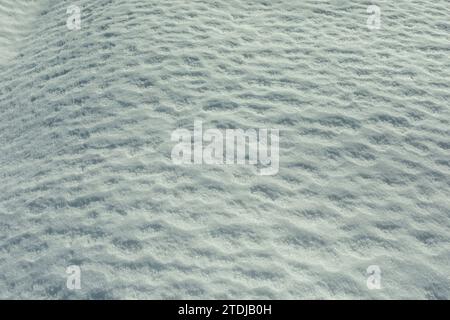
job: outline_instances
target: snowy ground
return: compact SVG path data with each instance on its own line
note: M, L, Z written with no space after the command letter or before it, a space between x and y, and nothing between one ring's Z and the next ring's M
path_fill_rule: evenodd
M0 298L78 299L83 298L207 298L304 299L387 298L450 299L450 3L446 0L349 1L289 0L196 0L41 0L0 0ZM172 130L190 128L197 118L210 128L280 128L280 171L275 176L259 176L242 166L176 166L170 159ZM82 289L73 291L66 288L66 266L79 265L82 271ZM83 10L81 30L68 31L66 9L75 4ZM381 8L381 30L368 30L366 8L373 3ZM382 270L380 290L368 290L366 269L375 264Z

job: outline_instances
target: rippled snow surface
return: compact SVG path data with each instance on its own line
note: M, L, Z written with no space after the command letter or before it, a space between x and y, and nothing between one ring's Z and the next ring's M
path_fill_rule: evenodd
M446 0L349 1L251 0L77 0L0 0L0 298L76 299L195 298L313 299L388 298L449 299L450 293L450 2ZM174 129L191 127L196 119L211 128L280 128L280 172L273 176L258 176L246 166L178 166L172 163L170 135ZM82 269L82 290L71 291L66 288L66 266L77 265ZM82 28L78 32L66 29L67 7L76 4L82 9ZM382 8L381 30L368 30L366 8L373 3ZM368 290L366 268L376 264L382 269L381 290Z

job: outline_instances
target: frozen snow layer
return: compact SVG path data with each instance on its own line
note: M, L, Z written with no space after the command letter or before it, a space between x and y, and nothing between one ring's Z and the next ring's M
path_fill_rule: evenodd
M251 1L121 0L75 1L50 0L38 3L33 14L12 24L1 22L2 53L16 47L18 55L0 69L0 298L125 298L332 298L394 298L449 299L450 293L450 141L449 137L450 19L449 1L375 1L381 9L381 30L367 29L369 1ZM261 177L242 166L177 166L170 160L172 131L179 128L191 128L196 118L211 128L280 128L280 169L278 175ZM66 269L71 264L82 269L81 290L66 289ZM68 6L79 5L82 15L81 31L70 31L66 26ZM382 270L380 290L368 290L366 269L375 264ZM23 2L0 0L1 12L21 12Z
M2 0L0 3L0 66L7 64L14 58L20 48L21 42L29 36L31 36L31 31L35 14L38 9L46 0Z

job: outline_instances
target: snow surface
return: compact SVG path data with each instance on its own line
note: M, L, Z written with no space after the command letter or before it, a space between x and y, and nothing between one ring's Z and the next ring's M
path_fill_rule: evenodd
M285 0L77 0L0 0L0 298L77 299L196 298L313 299L448 299L450 295L450 58L450 4L448 0L347 1ZM177 166L170 161L172 130L191 127L198 118L209 128L280 128L280 172L274 176L259 176L244 166ZM71 291L66 288L66 269L71 264L82 268L82 290ZM66 29L67 9L72 4L82 9L82 29L76 32ZM366 8L373 3L382 9L381 30L368 30ZM366 268L376 264L382 269L381 290L368 290Z

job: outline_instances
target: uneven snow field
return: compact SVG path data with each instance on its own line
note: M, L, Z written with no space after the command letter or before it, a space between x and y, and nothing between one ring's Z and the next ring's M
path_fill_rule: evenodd
M210 0L60 0L26 1L0 0L0 247L0 298L78 299L83 298L211 298L300 299L389 298L450 299L450 57L450 5L448 0L347 1L243 0L214 1ZM192 128L195 119L212 128L280 128L280 172L273 176L259 176L244 166L178 166L172 163L170 134L177 128ZM66 28L67 8L75 4L82 8L82 30L72 32ZM82 290L66 289L66 266L80 265ZM366 8L373 3L381 7L381 30L368 30ZM380 290L368 290L366 269L375 264L382 270Z
M30 22L39 8L38 0L0 0L0 67L8 63L16 56L17 52L16 45L22 41L32 31L30 27Z

